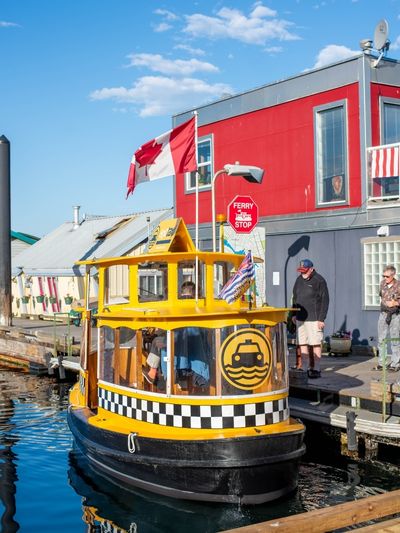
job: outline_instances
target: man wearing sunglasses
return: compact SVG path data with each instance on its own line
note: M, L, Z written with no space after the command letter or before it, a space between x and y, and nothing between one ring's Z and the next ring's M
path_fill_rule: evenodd
M385 348L382 343L388 338L395 340L391 341L392 355L391 362L388 370L395 372L400 370L400 344L399 340L400 334L400 282L395 278L396 270L393 265L389 265L384 268L383 277L381 282L379 295L381 299L380 313L378 321L378 332L379 354L378 366L375 368L378 370L382 369L383 365L382 353Z

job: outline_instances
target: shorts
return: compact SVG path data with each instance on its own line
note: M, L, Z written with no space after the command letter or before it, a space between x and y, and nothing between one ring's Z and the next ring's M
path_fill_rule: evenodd
M296 321L297 331L296 336L297 344L301 346L305 345L316 346L321 345L323 338L323 330L318 328L318 321L307 321L303 322L299 321Z

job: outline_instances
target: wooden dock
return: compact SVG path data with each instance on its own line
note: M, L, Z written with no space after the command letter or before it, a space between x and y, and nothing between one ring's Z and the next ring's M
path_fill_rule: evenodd
M80 328L61 320L46 320L13 318L12 326L0 326L0 361L8 365L22 367L32 373L46 373L59 366L61 359L65 368L76 370L76 365L79 361L81 333Z
M339 529L348 527L363 533L400 533L400 490L386 493L307 512L271 520L264 522L225 531L224 533L266 533L270 532L285 533L322 533L333 532ZM386 520L378 522L375 521L384 519Z
M290 370L289 374L290 390L290 398L289 403L291 415L300 419L337 428L344 431L345 440L349 430L354 432L357 439L361 437L375 450L379 443L400 446L400 384L400 372L378 371L372 369L377 365L376 357L349 354L348 356L333 357L324 354L321 361L321 379L307 379L305 372ZM294 350L291 350L290 365L294 366L295 358Z

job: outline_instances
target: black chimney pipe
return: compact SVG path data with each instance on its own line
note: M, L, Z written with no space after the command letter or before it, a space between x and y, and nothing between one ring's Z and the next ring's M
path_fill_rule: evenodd
M11 213L10 202L11 198L10 193L10 143L3 134L0 138L0 325L6 326L10 326L12 317L11 306Z

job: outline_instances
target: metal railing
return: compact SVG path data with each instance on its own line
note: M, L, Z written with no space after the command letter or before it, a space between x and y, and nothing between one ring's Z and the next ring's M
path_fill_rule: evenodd
M400 338L387 338L382 341L379 346L379 349L381 353L382 376L382 422L386 424L386 413L387 393L388 395L387 386L387 347L388 343L392 343L394 341L400 343Z
M53 312L53 357L58 360L59 376L61 379L65 379L65 372L63 364L63 358L65 353L69 358L72 354L73 337L71 334L71 325L72 319L68 313L62 312ZM64 339L63 353L59 353L59 348L62 346L57 335L57 324L60 318L66 318L67 333L63 335Z

